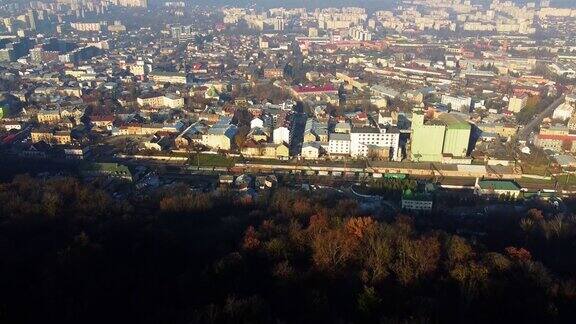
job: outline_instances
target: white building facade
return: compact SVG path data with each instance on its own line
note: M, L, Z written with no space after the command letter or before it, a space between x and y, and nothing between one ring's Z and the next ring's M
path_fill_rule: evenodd
M275 128L273 131L273 142L276 144L280 144L285 143L290 144L291 140L291 133L289 128L284 126L280 126L282 127Z
M371 147L382 149L385 148L390 148L391 152L390 158L396 161L400 159L399 144L400 132L389 132L384 128L361 127L353 129L350 135L350 155L353 157L367 157Z
M450 106L452 110L455 110L460 112L464 112L466 113L470 111L472 103L472 98L468 97L459 97L447 95L443 95L441 101L441 103L445 105Z
M331 133L329 138L328 147L328 154L333 155L350 155L350 149L351 143L350 138L350 134Z
M560 120L565 121L571 118L575 108L570 105L565 103L559 106L554 110L552 118L556 120Z

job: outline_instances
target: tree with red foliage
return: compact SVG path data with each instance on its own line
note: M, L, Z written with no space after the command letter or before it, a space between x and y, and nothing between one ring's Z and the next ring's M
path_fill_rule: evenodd
M505 248L505 251L510 258L520 261L530 261L532 258L531 254L529 251L522 247L518 248L511 246Z
M258 237L258 234L253 226L249 226L245 233L242 243L242 245L243 249L248 250L255 250L260 247L261 242L260 241Z

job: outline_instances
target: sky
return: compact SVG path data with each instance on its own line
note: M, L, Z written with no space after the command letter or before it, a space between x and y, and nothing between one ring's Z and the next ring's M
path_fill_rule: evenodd
M301 7L314 8L331 7L354 6L363 7L369 9L385 9L397 3L397 0L192 0L186 0L194 4L206 4L219 6L223 5L238 6L246 7L256 3L259 8L264 7ZM552 0L552 5L566 7L576 7L576 0ZM537 2L540 0L511 0L517 3L522 4L528 2ZM472 0L473 3L484 2L491 1L489 0ZM151 1L157 1L164 2L168 0L148 0Z

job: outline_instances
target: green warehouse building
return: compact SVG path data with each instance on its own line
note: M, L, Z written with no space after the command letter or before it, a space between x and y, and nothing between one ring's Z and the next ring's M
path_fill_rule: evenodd
M450 114L442 114L437 118L446 125L446 130L444 140L443 155L450 155L454 157L463 157L467 156L471 133L471 126L468 122L458 115Z
M458 115L445 113L434 119L425 122L423 113L414 113L412 119L411 151L410 155L412 160L418 162L422 161L433 162L441 162L444 156L449 156L457 158L466 156L468 152L471 130L471 126L468 122Z
M411 151L411 159L414 161L442 161L442 152L444 143L445 125L442 123L438 123L435 121L430 121L424 124L424 115L420 113L414 113L412 119Z

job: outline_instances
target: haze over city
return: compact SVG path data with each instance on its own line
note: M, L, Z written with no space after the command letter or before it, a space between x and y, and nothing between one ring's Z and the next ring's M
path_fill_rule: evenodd
M458 323L469 322L572 323L576 315L576 214L576 5L574 1L362 0L213 0L0 0L0 323Z

